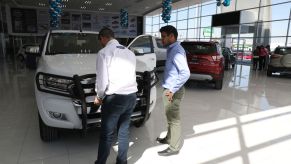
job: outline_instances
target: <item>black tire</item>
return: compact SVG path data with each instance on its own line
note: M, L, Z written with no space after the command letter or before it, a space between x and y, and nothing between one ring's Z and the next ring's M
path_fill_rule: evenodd
M214 88L218 90L221 90L223 85L223 81L221 78L220 80L216 80L214 84L215 84Z
M58 139L59 137L59 132L57 128L51 127L46 125L43 121L40 115L38 115L39 119L39 124L40 136L42 140L42 141L47 142L51 142Z
M272 71L270 67L268 67L267 72L267 76L270 76L268 77L272 76Z

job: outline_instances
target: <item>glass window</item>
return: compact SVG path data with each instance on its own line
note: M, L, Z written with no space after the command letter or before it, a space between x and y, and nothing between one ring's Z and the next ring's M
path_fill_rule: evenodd
M201 27L206 27L211 26L211 18L213 17L209 16L205 16L207 17L202 17L201 20Z
M186 38L198 38L197 31L197 29L189 29L188 32L188 37Z
M256 9L246 10L241 11L240 22L241 23L252 23L257 21L258 17L258 10L259 10L257 7ZM261 13L263 13L262 11L261 9Z
M159 32L159 28L160 30L159 25L153 25L152 28L153 26L153 31L151 32Z
M271 40L270 45L270 49L273 50L277 47L280 46L285 46L286 38L287 37L272 37Z
M150 25L146 25L145 32L146 33L151 33L152 31L152 26Z
M189 13L188 17L191 18L198 17L198 8L189 8Z
M289 31L288 36L291 36L291 20L289 26Z
M172 25L172 26L176 27L177 23L178 22L172 22L168 23L168 25Z
M289 19L291 4L291 2L289 3L278 5L271 6L271 11L268 11L272 14L271 16L271 20Z
M216 8L217 6L215 2L215 4L213 3L211 4L202 6L202 15L201 16L211 15L215 15L216 13Z
M259 37L280 36L286 36L287 34L288 22L287 20L285 21L278 21L270 22L260 23L258 24L259 28L259 30L258 30L260 33ZM268 31L270 31L270 33L268 36Z
M130 50L132 50L134 52L138 52L142 54L148 53L152 53L153 52L153 48L151 40L151 37L149 36L142 36L144 37L137 38L130 46Z
M220 27L215 27L213 28L212 29L212 38L221 38L221 36L222 28Z
M287 46L291 46L291 37L288 37L287 44Z
M270 35L273 36L286 36L287 34L288 22L287 20L285 21L279 21L269 22L263 23L263 28L268 29L270 29L271 33Z
M240 10L252 8L259 7L259 4L260 0L238 0L237 3L236 10ZM233 1L230 2L233 3Z
M188 28L197 28L198 27L197 24L198 19L189 19L188 22Z
M178 30L178 39L183 40L185 40L187 37L187 30Z
M153 19L153 24L156 25L154 24L159 24L159 16L154 16Z
M160 26L160 28L166 26L168 24L164 23L161 23Z
M145 17L146 21L146 25L152 25L152 17Z
M168 22L172 22L177 20L177 12L172 12L171 15L170 21Z
M177 29L187 29L187 20L182 20L184 21L178 21L177 24Z
M185 50L190 53L193 54L201 55L206 54L211 54L217 52L217 49L215 44L207 43L200 43L184 42L182 45Z
M50 37L49 36L49 40L47 48L46 55L67 54L89 53L97 53L101 48L98 38L98 34L81 33L52 33Z
M178 20L182 20L187 19L188 15L188 10L182 10L184 11L179 11L178 14Z
M201 30L200 33L201 31L200 38L210 38L211 36L211 27L204 27L206 28L201 28Z
M160 48L165 49L167 48L163 46L162 41L161 39L157 38L156 39L157 47Z
M215 6L217 1L215 0L203 0L201 1L203 5L214 3L215 3Z

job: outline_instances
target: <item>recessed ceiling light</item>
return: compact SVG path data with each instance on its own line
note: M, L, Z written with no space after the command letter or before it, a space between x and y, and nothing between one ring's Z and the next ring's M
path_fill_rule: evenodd
M69 0L62 0L62 2L69 2Z
M44 3L38 3L38 5L43 7L47 5Z
M104 11L106 9L102 8L97 9L100 11Z
M81 9L86 9L86 6L81 6Z
M108 2L104 4L107 6L111 6L113 4L109 2Z
M62 3L61 8L66 8L67 6L63 4Z
M83 3L87 4L91 4L93 2L89 1L86 1Z

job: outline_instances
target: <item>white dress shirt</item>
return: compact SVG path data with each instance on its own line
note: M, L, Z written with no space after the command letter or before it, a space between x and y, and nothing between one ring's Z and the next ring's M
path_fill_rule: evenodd
M95 90L98 97L102 98L106 95L117 94L129 94L137 92L136 71L136 58L134 53L125 47L119 44L118 40L113 39L108 42L104 48L99 51L97 55L96 68L96 85Z

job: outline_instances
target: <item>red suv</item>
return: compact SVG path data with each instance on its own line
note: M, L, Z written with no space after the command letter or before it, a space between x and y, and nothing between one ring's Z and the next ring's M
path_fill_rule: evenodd
M209 81L214 82L215 86L215 89L222 89L223 84L224 68L224 57L223 57L220 45L216 42L202 42L190 41L186 41L181 43L181 44L184 48L186 52L187 56L188 65L191 73L190 80Z

